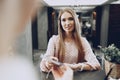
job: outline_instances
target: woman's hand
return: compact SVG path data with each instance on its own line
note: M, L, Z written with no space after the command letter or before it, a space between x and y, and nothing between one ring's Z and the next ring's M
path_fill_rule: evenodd
M52 61L58 61L58 58L52 56L48 58L47 57L45 64L47 69L50 70L53 66L54 65Z

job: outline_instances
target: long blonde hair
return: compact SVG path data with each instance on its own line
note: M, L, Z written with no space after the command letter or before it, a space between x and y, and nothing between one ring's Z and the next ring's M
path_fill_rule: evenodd
M65 54L65 49L64 42L65 36L65 32L62 27L61 22L61 17L64 12L68 12L69 13L73 16L75 24L75 28L72 33L73 33L73 37L76 45L78 49L78 53L79 51L78 56L78 62L80 62L84 60L84 52L83 47L81 41L81 31L80 27L81 29L79 21L76 14L72 9L68 8L67 8L65 9L64 9L59 12L58 21L58 34L60 38L59 41L59 46L58 55L58 59L62 62L63 62Z

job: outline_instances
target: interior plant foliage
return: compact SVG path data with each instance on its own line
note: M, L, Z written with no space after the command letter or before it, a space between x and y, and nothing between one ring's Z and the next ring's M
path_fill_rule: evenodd
M100 46L99 47L102 53L104 53L104 58L108 61L115 63L120 64L120 49L118 48L113 44L109 45L108 47L104 47Z

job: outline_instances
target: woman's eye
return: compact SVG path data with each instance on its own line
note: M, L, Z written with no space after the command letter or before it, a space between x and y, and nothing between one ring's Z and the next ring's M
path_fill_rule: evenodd
M69 18L67 19L69 20L75 20L71 17Z
M62 19L62 21L67 21L64 19Z
M73 17L70 17L67 19L64 18L60 20L64 22L67 20L72 21L74 20Z

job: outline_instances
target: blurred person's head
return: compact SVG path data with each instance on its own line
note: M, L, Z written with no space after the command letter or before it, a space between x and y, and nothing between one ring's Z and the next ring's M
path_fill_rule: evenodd
M8 53L8 49L10 49L10 47L15 38L23 31L24 31L26 25L29 20L31 20L34 15L34 13L35 13L38 6L37 0L0 0L0 54L2 55Z
M28 22L28 21L32 19L37 10L38 4L37 0L0 0L0 80L38 80L38 77L34 67L31 61L30 61L26 58L19 56L11 56L9 57L10 52L12 44L13 44L16 39L24 30ZM13 53L15 54L14 51Z

